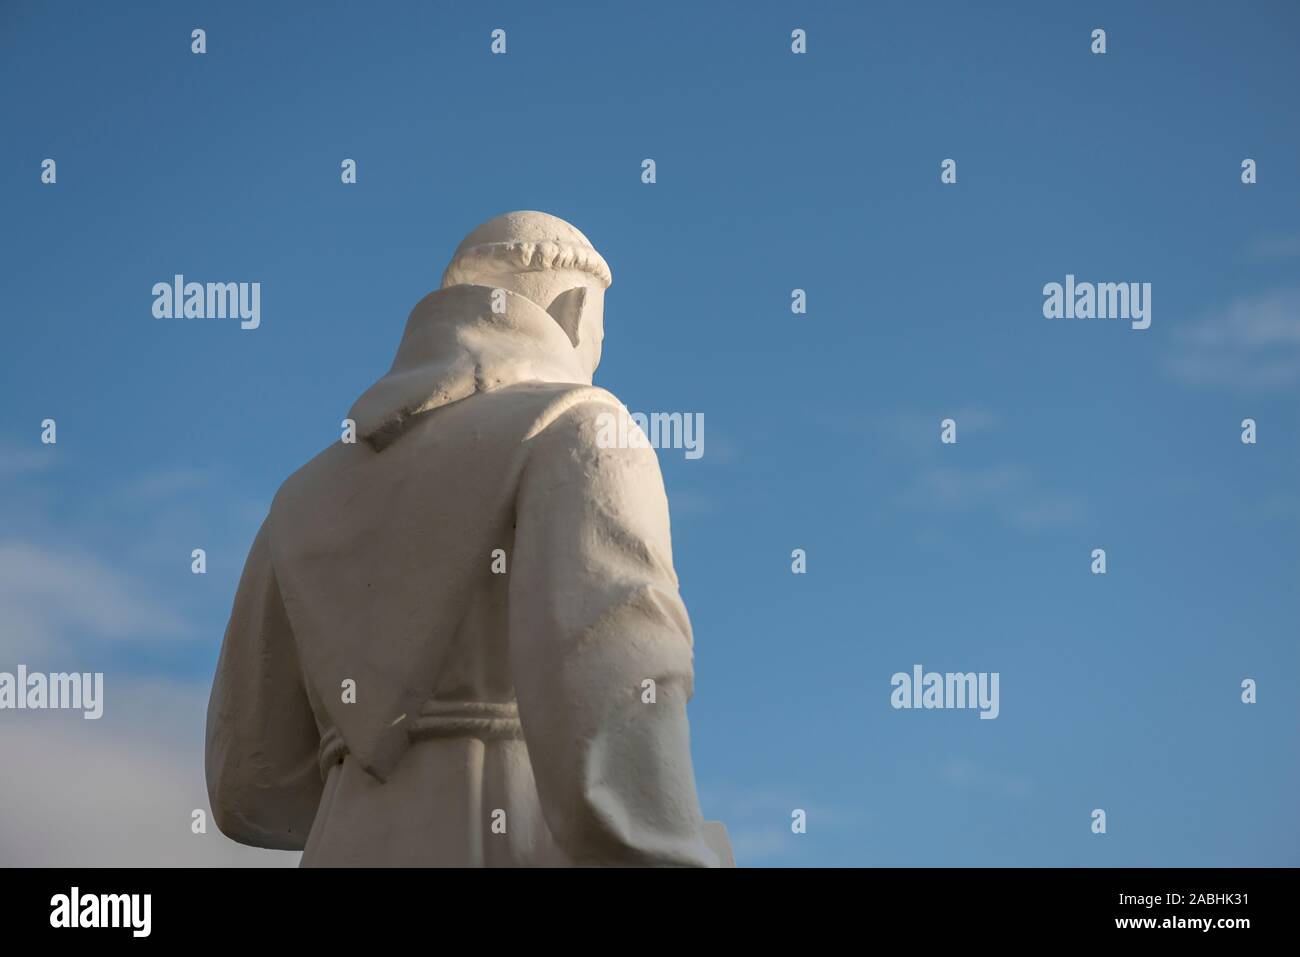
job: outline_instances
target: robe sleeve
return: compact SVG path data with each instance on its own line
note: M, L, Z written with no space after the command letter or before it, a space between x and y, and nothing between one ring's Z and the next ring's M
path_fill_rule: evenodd
M276 849L301 850L305 845L323 789L318 763L319 733L303 683L295 645L270 558L268 523L264 523L250 549L222 646L207 714L206 745L206 780L215 823L225 835L243 844Z
M589 400L570 409L530 440L516 501L516 523L509 591L510 656L521 721L545 820L562 850L578 865L643 865L716 866L720 862L705 842L691 759L686 705L693 692L692 633L672 565L668 507L657 459L651 448L601 448L603 416L627 415L617 404Z

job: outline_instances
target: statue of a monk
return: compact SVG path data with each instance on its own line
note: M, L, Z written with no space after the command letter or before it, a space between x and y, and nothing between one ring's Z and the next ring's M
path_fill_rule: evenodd
M613 395L590 384L601 355L607 263L578 229L546 213L514 211L474 229L457 250L438 289L413 308L392 368L354 404L355 442L345 436L285 481L251 547L222 647L208 712L205 772L214 819L224 834L247 845L303 851L302 865L612 866L732 864L725 829L701 817L690 754L686 705L693 688L692 632L672 563L667 502L655 452L643 441L612 449L601 424L629 413Z

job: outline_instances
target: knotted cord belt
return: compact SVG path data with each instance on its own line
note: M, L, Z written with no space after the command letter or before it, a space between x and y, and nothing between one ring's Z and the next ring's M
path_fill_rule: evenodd
M505 740L522 738L522 730L518 717L517 703L511 702L439 701L431 700L421 707L419 713L408 725L407 735L412 742L441 738L471 737L486 740ZM319 761L322 778L326 777L331 768L342 761L348 752L348 746L336 728L330 727L322 736L319 753Z

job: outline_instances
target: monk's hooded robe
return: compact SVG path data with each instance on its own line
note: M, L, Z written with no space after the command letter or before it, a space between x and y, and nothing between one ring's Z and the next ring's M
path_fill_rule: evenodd
M362 395L350 413L362 442L334 444L283 483L250 550L221 650L207 720L206 772L213 817L224 834L249 845L303 850L302 865L729 865L725 830L701 819L690 756L686 704L693 690L692 633L672 566L667 501L652 448L606 448L604 415L628 414L610 393L585 384L567 335L542 307L509 292L505 315L494 314L488 287L461 284L432 293L413 309L391 371Z

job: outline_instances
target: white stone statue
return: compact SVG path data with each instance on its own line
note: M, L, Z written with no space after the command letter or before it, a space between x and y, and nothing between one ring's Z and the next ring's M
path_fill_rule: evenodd
M439 288L413 308L392 369L360 397L351 411L359 441L335 443L284 482L250 550L222 648L207 716L206 775L213 816L224 834L247 845L303 851L302 865L614 866L643 865L728 866L734 863L723 826L701 818L690 755L686 705L693 688L692 632L672 565L668 505L653 449L604 447L598 422L627 412L613 395L590 384L601 355L607 265L580 230L544 212L513 212L491 219L461 242Z

